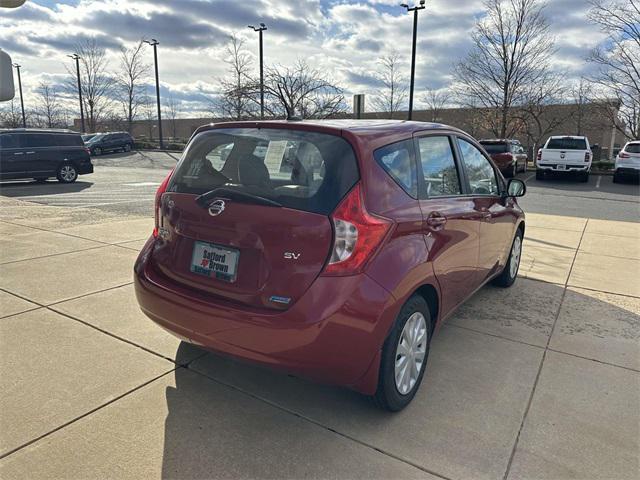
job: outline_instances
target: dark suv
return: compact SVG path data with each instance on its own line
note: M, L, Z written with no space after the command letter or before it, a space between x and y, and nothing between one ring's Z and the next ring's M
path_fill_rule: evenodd
M477 142L462 131L442 125L413 122L352 120L348 121L240 122L201 127L193 136L175 170L162 183L156 195L155 228L134 266L137 299L143 311L153 320L182 339L222 353L373 395L381 407L398 411L412 400L425 373L430 341L438 325L479 288L490 281L507 288L516 280L524 232L524 216L514 197L524 195L525 183L515 178L507 183Z
M133 149L134 141L133 137L127 132L108 132L94 135L94 136L85 142L93 155L100 155L104 153L120 151L125 152L131 151Z
M527 168L527 162L528 160L526 152L521 144L519 140L505 139L487 139L485 140L480 140L480 143L488 154L489 154L503 174L507 177L513 177L519 172L525 172Z
M62 183L70 183L75 181L79 175L93 173L93 169L88 148L86 148L80 134L67 130L21 129L0 130L0 180L12 179L33 178L39 181L44 181L48 178L54 176Z

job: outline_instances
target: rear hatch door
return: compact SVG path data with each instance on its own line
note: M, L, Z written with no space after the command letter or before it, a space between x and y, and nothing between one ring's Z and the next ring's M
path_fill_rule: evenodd
M341 137L329 134L279 129L242 128L238 129L215 129L200 133L193 139L160 201L160 236L151 261L160 272L181 285L218 298L253 307L285 309L299 299L322 271L331 251L333 232L329 215L358 179L356 160L351 146Z

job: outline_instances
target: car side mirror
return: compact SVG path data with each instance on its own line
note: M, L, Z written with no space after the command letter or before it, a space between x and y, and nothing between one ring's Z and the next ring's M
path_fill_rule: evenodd
M10 56L5 52L0 49L0 101L8 101L14 98L15 94L15 91L13 75L13 68Z
M525 195L526 191L526 184L520 179L513 178L509 180L507 186L506 197L521 197Z

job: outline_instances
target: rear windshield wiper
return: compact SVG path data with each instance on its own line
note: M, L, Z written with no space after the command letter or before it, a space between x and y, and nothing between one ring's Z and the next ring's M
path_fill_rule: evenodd
M219 187L200 195L195 199L197 204L206 209L209 205L209 201L217 197L223 196L242 202L275 207L282 207L281 204L273 200L260 196L226 187Z

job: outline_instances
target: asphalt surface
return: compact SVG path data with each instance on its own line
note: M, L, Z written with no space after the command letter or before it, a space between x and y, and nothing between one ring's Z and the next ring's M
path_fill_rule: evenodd
M52 179L45 184L38 184L28 181L0 182L0 195L17 198L25 201L63 207L89 207L129 215L152 215L155 190L169 170L176 164L181 154L162 152L133 152L94 157L95 174L83 176L73 185L63 185ZM536 180L534 172L528 172L517 175L527 183L527 195L518 201L526 212L577 217L636 222L640 221L640 187L637 182L614 184L610 175L592 175L588 183L580 183L571 177Z

